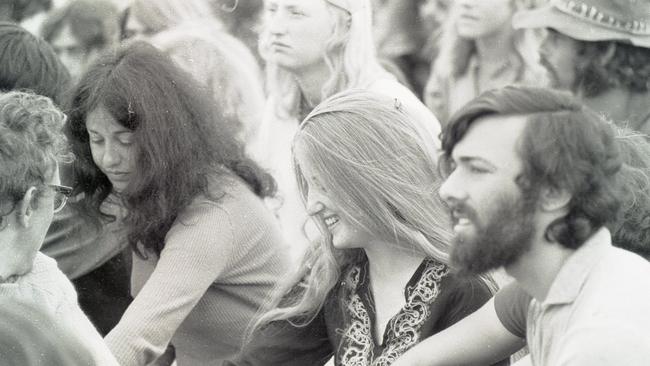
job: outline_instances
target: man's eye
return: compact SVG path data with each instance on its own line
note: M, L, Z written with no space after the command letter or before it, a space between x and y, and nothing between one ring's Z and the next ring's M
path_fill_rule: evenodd
M486 169L481 167L475 166L469 166L468 169L471 173L478 174L488 173L486 172L490 171Z

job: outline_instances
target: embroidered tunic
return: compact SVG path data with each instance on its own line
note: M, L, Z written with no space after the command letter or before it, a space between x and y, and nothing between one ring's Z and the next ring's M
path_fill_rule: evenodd
M350 266L342 272L341 280L331 291L322 309L313 321L304 327L294 326L285 321L278 321L257 334L238 359L229 365L300 366L324 365L333 355L335 366L382 366L389 365L405 352L423 339L448 327L476 310L492 296L487 285L477 277L461 278L451 273L448 267L432 259L425 259L408 282L404 291L406 305L388 322L381 345L376 343L372 335L375 324L374 300L369 285L368 264L366 260Z

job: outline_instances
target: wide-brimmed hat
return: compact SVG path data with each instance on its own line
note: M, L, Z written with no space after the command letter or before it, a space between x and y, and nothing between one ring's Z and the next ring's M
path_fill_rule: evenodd
M628 42L639 47L650 48L650 0L551 0L549 4L533 10L519 11L513 18L513 25L514 29L529 28L552 28L574 39L586 41L606 41L610 40Z

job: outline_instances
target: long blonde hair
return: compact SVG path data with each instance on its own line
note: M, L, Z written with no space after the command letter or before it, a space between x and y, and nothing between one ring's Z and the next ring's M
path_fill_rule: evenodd
M437 151L433 140L416 119L416 114L398 100L372 92L356 89L340 93L321 103L304 121L294 140L294 151L300 149L319 177L319 181L328 192L332 192L330 197L347 221L374 234L382 240L425 255L445 264L449 262L451 236L449 215L438 194L438 187L442 183L437 171ZM360 249L336 249L332 246L331 237L326 230L322 239L304 257L301 268L280 289L277 296L270 305L272 309L259 318L253 329L275 320L286 320L303 325L310 322L322 306L328 294L337 282L342 269L347 265L358 260L362 253ZM307 188L299 164L294 161L300 191L304 199Z
M471 58L476 52L476 45L474 40L460 37L457 31L456 26L459 5L455 2L443 27L443 32L440 40L438 56L434 63L433 69L436 74L448 78L456 78L465 74ZM545 72L539 61L539 55L538 51L543 37L538 30L531 29L514 30L513 49L520 62L520 73L522 77L530 77L521 71L528 70L533 74L531 79L542 78ZM530 9L538 7L548 0L510 0L513 14L520 10Z
M322 57L330 70L330 76L328 80L323 86L321 92L323 100L336 93L348 88L363 88L379 77L389 75L380 65L377 59L372 34L372 12L370 0L348 0L357 3L352 11L335 4L330 0L322 0L327 2L329 10L335 20L332 29L323 31L332 33ZM284 118L298 118L301 94L295 75L289 71L274 63L268 58L269 32L265 27L260 35L259 46L260 53L267 62L266 69L268 94L276 103L274 112L278 116Z

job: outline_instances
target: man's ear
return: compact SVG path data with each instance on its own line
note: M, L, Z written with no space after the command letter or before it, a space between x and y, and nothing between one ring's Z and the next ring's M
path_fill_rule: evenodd
M25 193L21 201L18 202L16 206L15 213L17 215L16 220L17 224L25 227L29 227L34 213L38 203L36 200L38 199L36 187L31 186Z
M568 207L571 200L572 196L567 190L546 187L541 190L540 202L541 210L545 212L553 212L563 210Z

